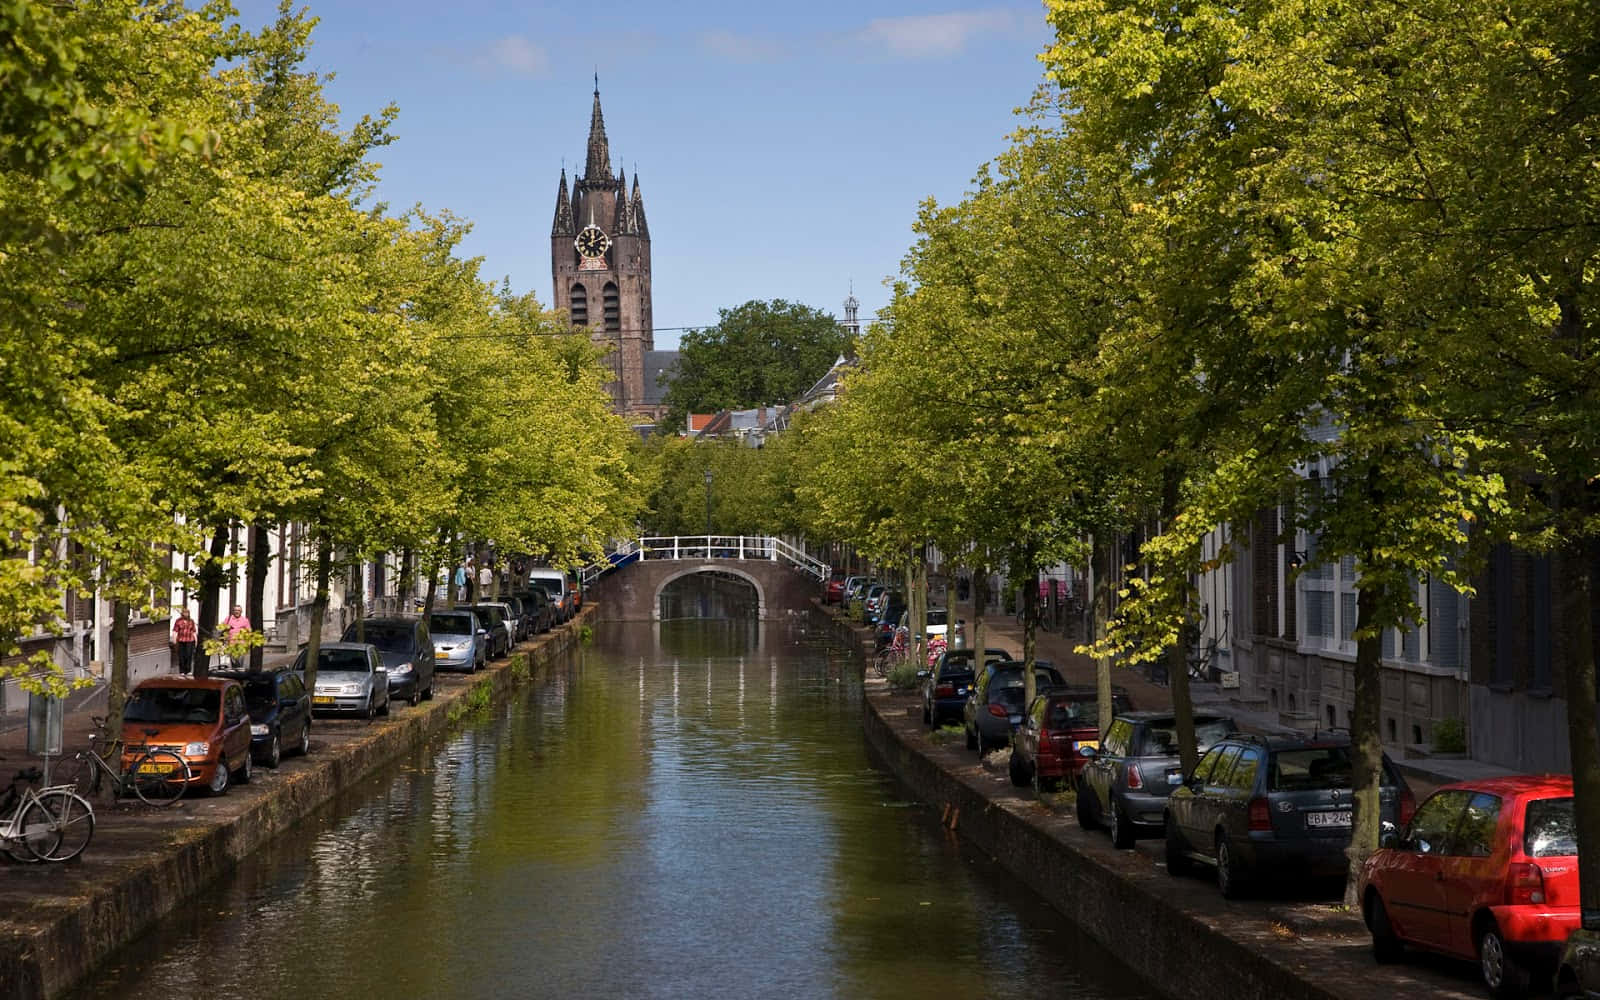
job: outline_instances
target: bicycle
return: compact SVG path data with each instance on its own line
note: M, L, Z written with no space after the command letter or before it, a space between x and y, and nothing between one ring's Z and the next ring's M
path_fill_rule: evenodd
M123 740L111 741L104 756L94 750L95 741L101 738L102 732L90 733L90 747L73 755L72 784L77 792L92 797L108 787L112 798L121 798L131 793L147 804L158 807L170 806L182 797L191 780L191 772L184 758L172 750L140 744L126 746L126 750L139 754L125 771L120 771L107 760L120 760L124 749ZM99 717L91 717L96 729L104 731L106 719ZM159 733L159 729L144 729L147 740Z
M37 793L32 786L43 777L39 768L29 768L18 772L7 787L4 800L0 802L0 815L9 812L8 818L0 823L0 848L16 861L27 863L42 861L64 862L73 859L85 849L93 835L95 821L91 804L66 786L53 786Z

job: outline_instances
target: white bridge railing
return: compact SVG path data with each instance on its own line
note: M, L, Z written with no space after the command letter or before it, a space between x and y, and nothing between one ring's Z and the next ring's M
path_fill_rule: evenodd
M635 561L686 560L757 560L781 562L820 581L828 580L831 567L781 538L769 536L717 535L694 536L653 536L627 540L618 544L605 560L583 569L582 578L585 587L607 571Z

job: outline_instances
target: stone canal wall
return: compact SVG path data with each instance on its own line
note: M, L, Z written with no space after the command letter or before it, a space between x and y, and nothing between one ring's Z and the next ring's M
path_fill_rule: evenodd
M1376 966L1359 920L1326 904L1275 905L1272 901L1226 902L1207 879L1174 879L1146 853L1113 849L1104 833L1079 831L1070 808L1051 809L1033 800L1032 792L1013 789L1005 778L979 766L958 738L950 745L935 745L921 721L920 701L890 693L882 682L869 682L864 717L864 735L872 753L915 797L938 811L945 825L984 852L1144 978L1150 986L1170 997L1226 997L1230 1000L1364 1000L1376 996L1459 998L1479 996L1469 967ZM872 647L865 631L829 615L837 635L870 657ZM1307 910L1321 913L1303 921Z
M82 861L61 865L12 866L0 876L26 876L32 884L24 888L15 879L5 886L6 908L0 912L0 999L21 1000L56 997L69 990L104 960L229 871L244 858L369 775L451 728L476 709L501 703L515 688L538 678L572 650L596 607L591 602L573 622L519 646L509 658L471 676L439 675L435 698L377 725L351 726L329 738L314 727L314 751L306 761L288 760L270 780L235 789L223 799L182 801L171 810L118 809L102 822Z

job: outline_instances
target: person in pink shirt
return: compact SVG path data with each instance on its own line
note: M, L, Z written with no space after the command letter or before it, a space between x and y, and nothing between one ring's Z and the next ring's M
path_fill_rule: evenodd
M251 623L248 617L244 615L242 606L234 605L230 615L221 625L227 641L232 642L240 632L251 630ZM231 657L233 669L244 669L247 657Z

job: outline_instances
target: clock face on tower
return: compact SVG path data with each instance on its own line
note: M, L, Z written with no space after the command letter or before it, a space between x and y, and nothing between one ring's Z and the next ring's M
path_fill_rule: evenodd
M574 243L576 249L584 258L593 259L602 257L610 247L610 240L602 230L592 224L587 226L578 233Z

